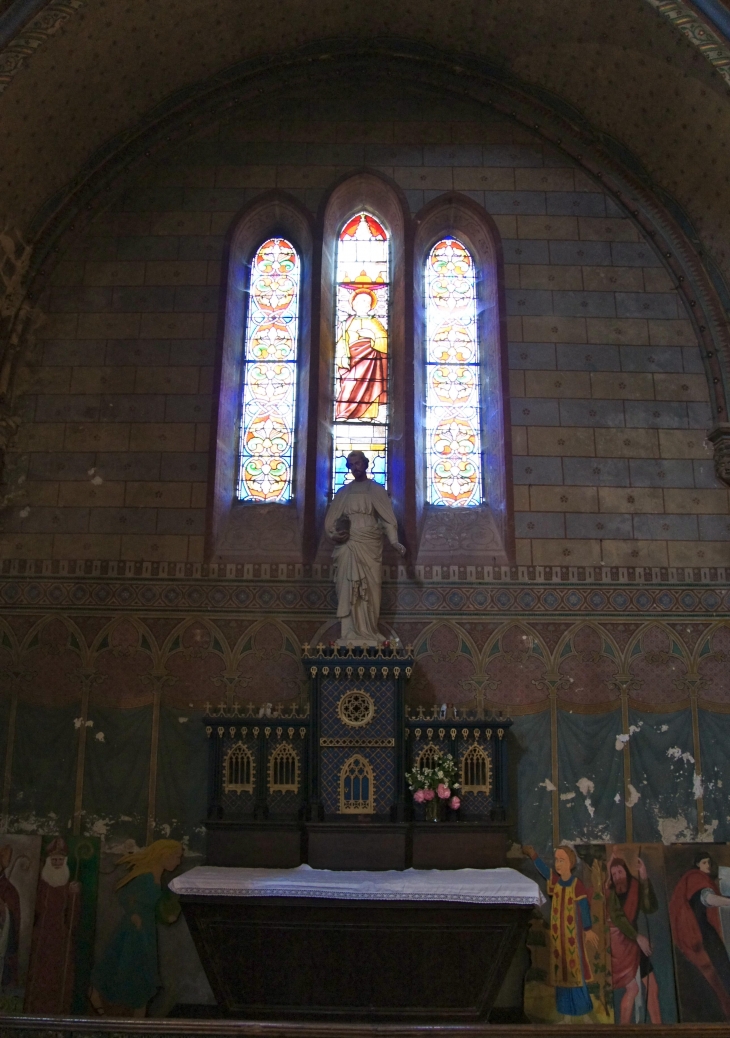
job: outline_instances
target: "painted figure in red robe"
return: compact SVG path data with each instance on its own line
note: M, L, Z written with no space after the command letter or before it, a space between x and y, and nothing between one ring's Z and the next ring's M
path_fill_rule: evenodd
M335 408L335 420L379 420L380 408L387 403L387 361L388 341L387 332L381 321L372 314L378 300L374 291L363 288L355 290L351 299L351 305L354 315L348 319L336 347L336 363L339 382Z
M634 1006L639 990L638 975L643 985L648 1015L651 1023L661 1023L657 980L651 962L652 947L647 937L637 931L639 913L651 914L658 910L658 902L644 863L641 859L637 860L638 877L633 876L623 858L613 857L607 865L608 877L605 890L607 918L609 925L612 979L612 985L615 992L623 989L619 1012L621 1024L633 1023Z
M730 898L721 895L717 881L712 876L714 862L707 852L701 851L696 854L693 867L681 877L670 900L669 909L674 944L705 979L715 996L723 1018L730 1021L730 960L724 941L718 908L730 907Z
M82 884L71 879L68 864L68 848L62 837L55 837L48 846L38 886L24 1012L40 1014L67 1014L71 1012L75 975L75 947L81 908Z

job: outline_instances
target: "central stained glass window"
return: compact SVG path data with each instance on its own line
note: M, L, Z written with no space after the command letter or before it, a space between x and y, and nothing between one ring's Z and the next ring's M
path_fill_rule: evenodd
M346 467L346 457L352 450L361 450L370 458L369 477L385 486L387 477L388 395L388 376L389 245L387 233L379 221L367 212L361 212L346 223L338 238L336 269L336 335L334 375L334 416L333 493L352 478Z
M238 499L245 502L286 503L292 498L293 445L296 397L300 260L294 247L284 238L270 238L259 247L252 263L245 339L242 417L240 431Z
M426 266L425 287L426 293L426 452L427 492L429 504L472 508L482 503L482 474L479 394L480 378L475 270L472 257L466 247L454 237L447 237L436 243L429 255Z

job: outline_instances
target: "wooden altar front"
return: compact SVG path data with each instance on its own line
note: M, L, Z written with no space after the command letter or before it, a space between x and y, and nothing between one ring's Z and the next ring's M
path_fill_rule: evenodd
M408 901L399 902L353 901L293 898L219 898L196 895L181 897L184 913L219 1007L229 1017L265 1020L396 1021L436 1024L487 1020L514 955L528 928L531 907Z

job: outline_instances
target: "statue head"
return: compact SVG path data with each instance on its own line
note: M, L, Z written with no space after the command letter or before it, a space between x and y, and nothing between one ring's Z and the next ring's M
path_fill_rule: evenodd
M346 460L347 467L352 473L355 479L360 479L365 478L369 462L368 458L361 450L354 450L349 453Z

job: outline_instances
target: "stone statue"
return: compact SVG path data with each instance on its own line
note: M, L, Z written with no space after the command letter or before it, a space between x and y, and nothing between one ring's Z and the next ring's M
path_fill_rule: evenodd
M368 459L362 451L353 451L348 455L347 466L354 478L335 494L325 517L325 532L336 544L333 554L338 605L337 614L341 622L341 635L338 645L379 646L386 640L378 631L382 578L382 538L384 532L393 547L403 556L406 549L397 539L397 522L385 488L367 478Z

